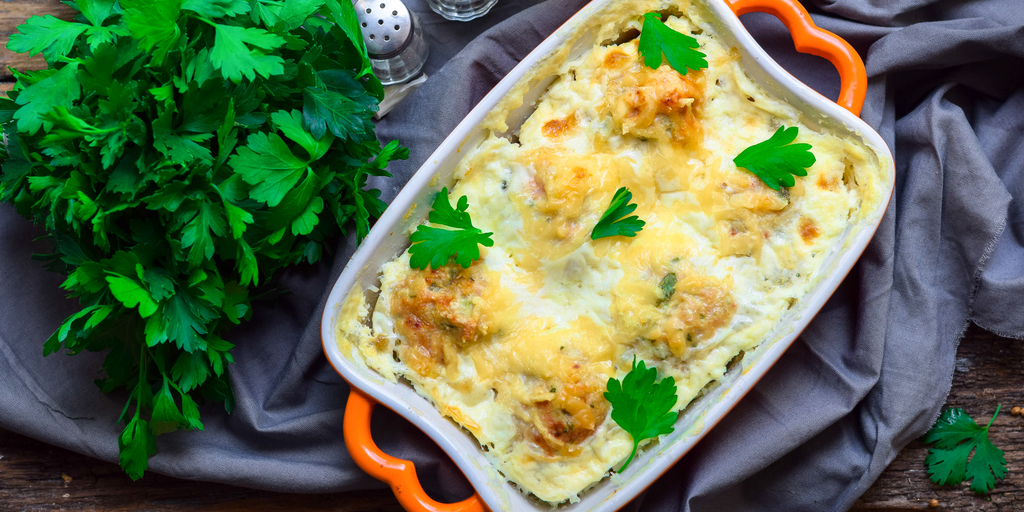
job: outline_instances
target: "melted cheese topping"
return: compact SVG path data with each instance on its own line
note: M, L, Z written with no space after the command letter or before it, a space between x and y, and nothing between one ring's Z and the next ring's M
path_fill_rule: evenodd
M676 380L681 410L709 383L721 377L732 359L766 339L786 312L816 283L826 250L836 245L845 228L882 196L879 157L860 141L840 138L824 128L804 125L797 109L769 95L743 73L737 51L723 47L693 8L684 15L668 17L667 25L698 40L710 67L680 75L666 64L655 70L641 65L637 39L614 45L596 45L580 58L567 63L519 131L517 142L500 136L501 124L460 163L451 197L468 196L473 224L494 234L494 247L481 249L483 257L466 270L453 263L436 270L411 270L407 253L385 266L370 327L358 321L369 313L360 292L345 304L340 338L354 346L367 365L392 380L402 375L443 412L475 435L504 476L544 501L557 503L571 498L606 475L631 452L631 437L610 419L610 406L603 394L608 378L624 376L634 355ZM746 147L764 140L782 125L800 127L799 142L811 143L817 162L790 188L777 193L731 160ZM589 235L618 187L628 187L647 226L634 238L620 236L591 240Z

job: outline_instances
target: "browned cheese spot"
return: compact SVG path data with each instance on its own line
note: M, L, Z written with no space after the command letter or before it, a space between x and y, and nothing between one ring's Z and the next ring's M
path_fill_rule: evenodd
M803 240L808 243L812 242L816 238L820 235L820 230L813 221L803 216L800 221L800 235Z
M821 174L817 180L817 184L820 189L831 191L836 191L839 181L839 177L832 175Z
M574 113L562 119L553 119L545 122L542 128L542 132L545 137L552 139L558 139L573 131L577 126L577 115Z
M624 65L630 60L627 54L619 50L613 50L606 55L603 62L604 66L608 68L618 68Z

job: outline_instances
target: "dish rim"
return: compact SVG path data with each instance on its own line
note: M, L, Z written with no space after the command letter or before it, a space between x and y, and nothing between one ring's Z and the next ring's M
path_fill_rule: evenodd
M646 449L660 452L657 460L649 462L610 492L593 510L614 510L626 504L655 481L707 434L772 367L806 327L857 262L879 226L892 194L895 170L891 152L878 133L858 117L799 81L768 56L744 27L734 12L746 7L750 12L752 4L791 4L791 0L700 0L715 18L709 21L725 29L744 54L744 69L749 72L755 66L769 83L758 77L751 78L776 94L796 97L804 106L793 105L801 113L828 117L863 139L878 154L880 167L888 176L888 186L869 223L853 236L847 235L845 244L831 266L834 271L819 280L801 303L802 309L790 332L777 338L742 374L734 385L722 391L716 403L711 405L694 434L680 437L658 449ZM491 111L534 67L568 43L578 25L607 6L625 0L593 0L542 42L498 83L465 117L412 176L354 254L334 284L325 306L321 324L321 335L324 352L332 366L355 390L388 407L417 426L442 448L463 472L487 507L493 510L503 510L509 505L491 485L492 479L485 474L491 463L478 447L473 454L466 454L445 430L455 425L437 411L429 400L420 397L434 411L436 418L420 413L404 400L362 375L363 369L351 363L338 346L336 320L338 311L379 246L391 236L390 230L401 223L403 217L423 193L432 189L431 182L460 151L463 143L475 133ZM531 505L533 510L551 510L551 506L512 490L517 497L516 506ZM581 502L558 506L561 510L576 511L593 496L592 490L582 492ZM503 488L511 485L503 479Z

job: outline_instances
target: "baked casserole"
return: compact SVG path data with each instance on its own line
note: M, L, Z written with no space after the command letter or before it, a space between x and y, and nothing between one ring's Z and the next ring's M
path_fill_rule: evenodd
M622 378L636 357L676 381L679 411L725 373L731 361L763 342L822 277L824 257L842 243L844 231L863 229L891 186L876 151L859 140L843 137L762 88L741 68L739 52L721 44L703 6L657 1L624 2L601 13L595 43L576 58L564 50L530 74L492 112L483 126L489 131L481 143L465 150L450 197L467 197L473 224L495 240L468 269L452 261L439 268L412 269L408 252L383 266L377 298L371 305L362 293L350 293L339 314L337 328L339 348L393 382L403 379L477 439L498 471L525 491L551 504L573 499L624 461L634 447L630 435L613 422L604 392L609 378ZM815 162L792 186L774 190L732 160L746 148L769 138L782 126L799 128L798 142L812 145ZM666 26L697 39L709 66L683 75L664 63L655 70L643 64L635 37L645 12L663 12ZM644 227L635 237L590 238L591 231L621 186L631 191ZM520 107L531 82L557 75L518 130L506 126L507 114Z

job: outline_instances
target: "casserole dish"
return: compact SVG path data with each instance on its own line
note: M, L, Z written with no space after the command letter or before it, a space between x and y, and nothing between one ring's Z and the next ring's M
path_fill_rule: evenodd
M341 349L337 319L350 316L352 304L373 303L382 267L409 247L408 233L424 220L435 192L454 183L455 170L464 155L485 139L485 117L500 115L511 134L532 113L537 99L548 89L556 75L544 75L552 60L568 61L595 45L597 35L588 22L615 9L629 9L628 1L594 1L546 40L483 99L409 182L351 260L332 291L324 313L323 332L324 350L332 364L353 387L345 420L345 440L353 456L363 469L391 484L403 506L410 510L475 510L485 505L493 510L547 510L550 506L520 493L493 468L474 437L445 418L410 386L381 377L350 351ZM815 32L806 13L796 4L777 3L759 4L737 2L730 6L719 3L706 4L707 20L725 47L737 49L745 72L764 89L792 105L805 125L827 124L832 131L862 142L876 153L884 191L840 237L833 250L826 251L820 274L809 293L774 326L774 330L680 415L675 432L642 452L632 467L620 476L599 481L581 495L580 501L560 506L572 510L613 510L626 503L672 464L703 436L770 367L820 308L863 251L883 213L891 193L893 162L881 139L852 114L827 101L783 72L753 43L729 8L739 13L761 9L780 16L795 32L796 46L838 62L843 86L840 100L849 111L859 111L865 80L863 66L850 47L827 33ZM399 412L430 435L459 464L479 494L463 503L448 506L433 503L422 493L410 465L381 454L368 436L370 397ZM670 2L648 2L644 10L669 7ZM511 94L521 106L502 105L502 99Z

